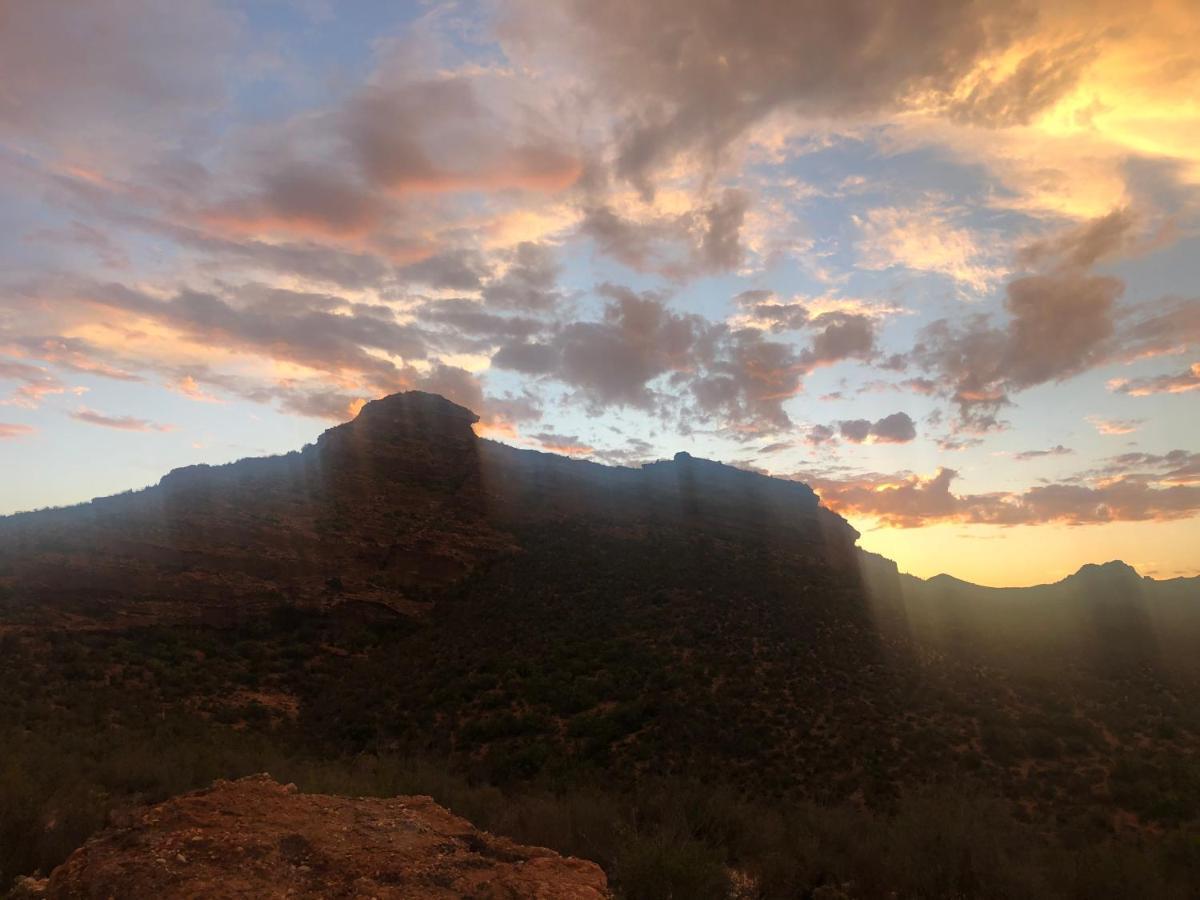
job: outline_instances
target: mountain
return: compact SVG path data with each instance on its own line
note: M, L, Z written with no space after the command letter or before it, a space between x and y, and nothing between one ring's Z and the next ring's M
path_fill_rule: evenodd
M683 455L637 468L610 467L506 446L474 435L474 413L434 395L413 392L380 399L295 454L173 471L154 487L73 507L0 518L0 741L7 753L0 794L0 872L20 874L57 863L118 806L265 769L307 783L352 776L397 794L391 759L442 771L423 792L450 791L518 837L541 817L556 823L531 842L598 859L619 880L666 878L677 896L716 896L671 880L698 871L716 883L747 866L791 897L883 865L881 886L936 870L954 884L911 883L916 895L970 894L984 853L996 878L1011 868L968 823L1000 815L1017 857L1051 835L1073 877L1092 871L1072 849L1192 828L1200 806L1200 675L1194 650L1200 639L1195 579L1157 582L1110 563L1034 589L986 589L941 576L925 582L899 573L894 562L857 548L857 533L806 486ZM845 846L845 834L894 828L894 835L925 832L929 847L972 841L948 868L899 865L884 847L876 861L823 858L805 869L797 846ZM923 813L934 785L954 798Z
M1200 632L1200 577L1157 580L1139 575L1134 568L1119 560L1087 565L1056 583L1017 588L992 588L971 584L944 574L926 580L904 575L878 592L902 608L911 631L925 641L944 641L951 633L959 646L990 657L1021 657L1027 664L1042 659L1089 660L1095 666L1144 665L1193 668L1197 663L1195 648Z
M822 508L810 488L683 455L637 469L609 467L513 448L474 436L475 414L436 395L411 391L368 403L354 420L326 431L313 445L285 456L174 470L152 488L71 507L0 518L0 589L38 611L124 624L194 618L218 622L286 603L321 607L350 602L377 603L413 613L429 597L487 565L522 551L517 533L553 525L637 536L673 532L807 558L831 567L851 567L857 533L839 517Z

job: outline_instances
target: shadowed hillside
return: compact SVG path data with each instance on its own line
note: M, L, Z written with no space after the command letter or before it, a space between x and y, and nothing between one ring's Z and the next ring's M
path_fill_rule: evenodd
M1150 867L1133 896L1171 896L1196 873L1193 832L1200 803L1200 705L1189 646L1199 644L1195 582L1152 582L1117 564L1088 568L1058 584L1017 590L983 589L942 576L923 582L856 548L857 533L804 486L681 455L637 469L604 467L477 439L471 412L427 393L380 399L296 454L172 472L155 487L79 506L0 519L0 737L10 754L0 779L2 877L56 864L116 807L263 769L316 790L341 777L362 792L428 792L481 826L601 862L628 897L719 896L743 874L759 896L802 896L822 884L873 897L908 883L916 895L1091 896L1083 849L1104 843L1118 881ZM927 845L908 848L908 864L846 856L849 834L874 834L884 848L915 827ZM433 786L394 773L409 764L438 770ZM944 869L927 869L946 840L962 846ZM1171 869L1146 861L1177 844L1186 849ZM1037 860L1015 881L1004 881L1018 856ZM960 824L978 817L1004 822L978 834Z

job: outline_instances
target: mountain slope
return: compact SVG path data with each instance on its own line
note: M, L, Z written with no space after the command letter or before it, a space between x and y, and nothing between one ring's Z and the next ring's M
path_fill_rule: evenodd
M697 781L780 807L814 801L886 810L932 782L1011 801L1021 818L1080 840L1187 827L1200 807L1200 683L1191 651L1200 641L1191 585L1147 581L1114 566L1089 568L1057 585L998 591L939 577L924 583L899 574L893 562L856 549L857 533L804 486L681 455L637 469L609 467L509 447L475 437L472 413L431 394L385 397L297 454L173 472L154 488L85 505L0 519L0 741L9 753L17 816L0 824L4 871L28 871L63 854L43 822L68 820L59 804L79 784L99 784L72 806L94 811L150 781L175 791L222 776L271 769L277 756L319 760L432 759L476 783L503 789L638 791L640 785Z
M215 467L197 466L170 472L157 486L72 507L0 518L0 586L14 603L124 622L207 617L217 621L286 602L319 605L348 600L375 601L408 608L488 562L518 551L511 529L534 522L585 521L596 529L688 529L721 540L748 542L844 567L851 566L856 533L840 518L819 507L815 494L804 485L774 480L687 456L637 469L606 467L478 440L472 431L476 415L435 395L409 391L367 404L354 421L332 428L301 452Z

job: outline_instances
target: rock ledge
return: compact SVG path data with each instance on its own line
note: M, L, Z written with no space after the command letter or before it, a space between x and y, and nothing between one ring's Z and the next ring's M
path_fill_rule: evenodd
M299 793L293 785L280 785L264 774L233 781L219 781L208 789L177 797L138 813L132 825L101 831L42 882L25 880L18 896L54 898L281 898L322 897L369 898L437 898L602 900L609 897L605 876L597 865L540 848L523 846L478 830L426 797L355 798Z

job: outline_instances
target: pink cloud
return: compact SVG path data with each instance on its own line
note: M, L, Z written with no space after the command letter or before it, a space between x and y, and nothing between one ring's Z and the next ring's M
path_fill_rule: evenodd
M0 422L0 440L14 439L32 434L37 431L34 427L28 425L13 423L6 423Z
M89 424L120 430L146 432L154 431L161 432L169 432L175 430L176 426L167 424L163 424L130 416L111 416L86 408L82 407L68 414L72 419Z

